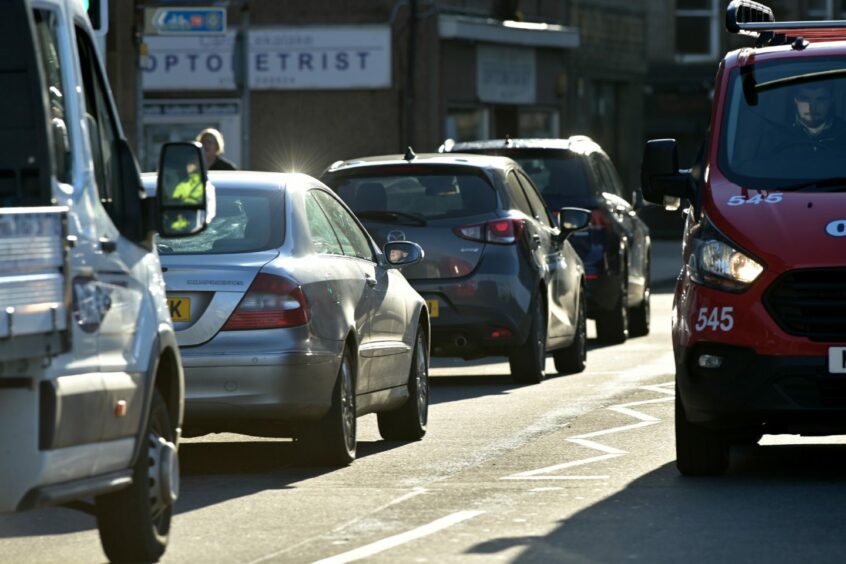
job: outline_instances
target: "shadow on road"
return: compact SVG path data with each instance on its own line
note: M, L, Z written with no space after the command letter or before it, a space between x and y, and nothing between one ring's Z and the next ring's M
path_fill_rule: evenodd
M831 562L842 561L846 540L840 533L846 516L846 446L840 445L745 447L733 450L733 465L727 476L707 478L682 478L671 463L632 481L622 492L605 499L561 522L559 527L546 536L500 538L479 544L468 552L474 554L493 555L518 546L526 549L514 561L523 563L558 562Z

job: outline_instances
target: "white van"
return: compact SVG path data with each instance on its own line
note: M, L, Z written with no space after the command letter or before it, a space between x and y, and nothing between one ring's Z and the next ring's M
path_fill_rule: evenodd
M0 513L63 504L95 513L106 556L117 561L155 561L164 553L179 479L177 450L183 411L183 375L154 241L155 233L186 235L201 231L213 215L213 197L198 144L168 144L161 153L158 197L146 199L133 153L125 141L82 0L0 0L0 217L0 485ZM166 197L190 173L191 181L201 183L200 198L181 200Z

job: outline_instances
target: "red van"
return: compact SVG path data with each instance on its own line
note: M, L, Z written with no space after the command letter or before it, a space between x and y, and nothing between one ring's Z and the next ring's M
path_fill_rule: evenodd
M680 171L675 140L648 141L642 165L642 192L647 201L677 206L681 197L690 200L682 249L684 266L678 280L673 307L672 332L676 363L676 433L677 467L683 475L722 474L728 467L730 445L757 443L763 434L829 435L846 433L846 25L842 22L776 22L772 10L756 2L736 0L728 6L727 27L730 32L755 36L756 46L728 53L720 64L715 86L710 132L696 167Z

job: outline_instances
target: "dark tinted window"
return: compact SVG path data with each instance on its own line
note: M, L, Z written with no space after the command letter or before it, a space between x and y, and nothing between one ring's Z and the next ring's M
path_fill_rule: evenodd
M357 175L353 177L331 178L324 179L355 213L368 212L397 212L427 220L434 220L470 216L492 212L497 209L497 199L495 190L484 177L472 174L431 173L427 171L404 175Z
M214 254L254 252L280 247L283 241L285 226L282 196L282 192L252 190L248 188L224 190L217 187L217 213L208 228L199 234L187 238L171 239L159 238L158 246L160 254Z
M590 197L590 188L582 160L577 156L565 152L563 156L546 156L520 157L514 158L528 174L543 196L569 196L581 199Z

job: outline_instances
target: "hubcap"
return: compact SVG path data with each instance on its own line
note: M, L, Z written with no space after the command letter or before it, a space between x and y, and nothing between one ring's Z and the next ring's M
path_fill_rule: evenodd
M151 513L154 521L158 520L165 512L178 498L180 485L179 470L179 460L175 445L155 432L151 432L148 438L148 456L149 464L148 475L150 487Z

